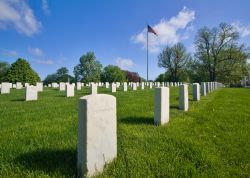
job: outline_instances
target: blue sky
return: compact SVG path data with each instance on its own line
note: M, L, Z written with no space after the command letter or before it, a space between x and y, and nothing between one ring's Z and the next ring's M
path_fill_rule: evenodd
M154 79L165 70L157 66L157 57L163 48L167 45L171 45L177 42L184 43L188 51L193 52L194 48L193 43L195 35L198 29L204 26L213 27L222 22L233 24L239 31L241 37L240 41L250 47L250 14L249 10L250 4L250 0L211 0L207 1L195 0L125 0L127 1L115 0L100 1L94 0L75 0L71 1L65 0L0 0L0 60L12 63L19 57L27 59L43 80L47 74L53 73L60 67L65 66L70 70L70 74L73 74L73 69L79 62L79 57L89 51L94 51L98 60L105 66L109 64L117 65L124 69L137 72L143 77L146 78L145 28L147 24L151 25L159 35L158 38L152 34L149 35L149 79Z

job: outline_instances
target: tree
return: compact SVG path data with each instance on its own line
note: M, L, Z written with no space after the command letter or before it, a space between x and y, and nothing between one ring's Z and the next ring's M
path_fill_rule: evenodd
M195 56L198 63L201 66L207 71L208 77L210 81L216 81L219 77L222 82L225 78L223 80L220 76L229 77L225 75L237 69L233 69L233 64L230 68L230 64L242 63L246 63L246 59L247 55L244 50L244 48L241 44L240 47L237 42L239 38L239 35L235 28L231 25L222 23L217 27L210 29L208 27L204 27L199 30L198 31L195 42L196 50ZM223 70L224 66L228 72Z
M43 81L45 85L50 84L54 82L58 82L56 83L63 82L75 82L75 78L70 75L69 76L69 71L66 67L62 67L58 69L57 69L56 73L51 74L47 75L47 77L43 80L45 81Z
M10 67L10 65L6 62L0 61L0 83L3 82L7 81L6 80L6 76L8 71Z
M191 57L190 54L187 53L185 47L182 43L178 43L171 47L167 46L163 51L158 57L158 66L161 67L165 68L167 72L168 72L170 76L170 80L176 82L179 80L179 74L185 67L188 61L190 61Z
M126 79L128 82L141 82L141 78L138 73L129 71L122 71L125 73Z
M70 78L69 71L66 67L63 67L59 68L56 72L56 76L57 82L68 82L69 78Z
M12 83L21 82L24 84L25 83L29 83L35 85L36 83L36 82L40 81L40 78L36 72L32 69L30 65L25 59L20 58L15 62L13 63L7 73L7 81Z
M109 65L107 66L106 66L101 74L101 81L104 82L123 82L127 79L125 79L125 75L124 72L117 66Z
M159 74L155 80L157 82L165 82L166 80L166 78L165 73L161 73L163 74Z
M100 62L97 60L96 59L94 52L87 52L86 54L81 56L80 61L80 65L79 63L76 67L75 65L74 71L75 77L77 81L81 81L86 83L89 82L99 82L100 80L101 70L102 66Z

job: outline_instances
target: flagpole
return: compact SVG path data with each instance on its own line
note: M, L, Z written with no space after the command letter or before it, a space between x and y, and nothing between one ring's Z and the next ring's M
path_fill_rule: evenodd
M148 81L148 29L147 31L147 83Z

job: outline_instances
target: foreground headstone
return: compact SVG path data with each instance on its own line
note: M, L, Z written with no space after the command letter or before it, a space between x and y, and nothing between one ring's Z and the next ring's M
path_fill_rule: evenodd
M39 99L38 98L38 87L36 86L27 86L26 88L25 97L25 101L30 101Z
M66 97L74 97L74 87L76 87L72 84L66 84Z
M201 84L201 94L202 96L206 96L206 84L207 83L203 82Z
M169 122L169 88L167 87L161 87L159 88L155 88L154 105L154 123L158 125L162 125Z
M114 96L103 94L98 94L96 95L90 95L82 97L79 100L78 126L78 133L77 156L77 163L78 177L91 176L103 170L104 165L112 161L117 155L117 143L116 104L116 99Z
M10 83L6 82L3 82L1 85L1 94L9 94L10 92Z
M195 101L199 101L200 99L200 87L199 83L193 83L193 100Z
M187 111L188 109L188 85L186 84L182 84L184 85L180 85L179 90L179 109L182 110Z

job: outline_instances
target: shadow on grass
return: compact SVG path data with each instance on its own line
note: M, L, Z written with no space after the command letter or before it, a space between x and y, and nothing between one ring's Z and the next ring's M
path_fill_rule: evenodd
M121 118L120 121L121 123L128 124L132 124L139 125L137 124L148 125L154 125L154 118L146 117L128 117L124 118Z
M18 157L14 160L15 164L18 164L27 169L31 171L41 171L45 172L49 174L54 174L54 173L58 174L58 173L66 177L74 177L77 175L76 160L77 154L76 150L72 149L73 150L55 150L43 149L36 151L27 153L22 155Z
M19 98L17 99L13 99L10 101L21 101L22 102L26 100L23 98Z
M179 111L179 106L177 105L172 105L171 104L170 109L178 109Z

